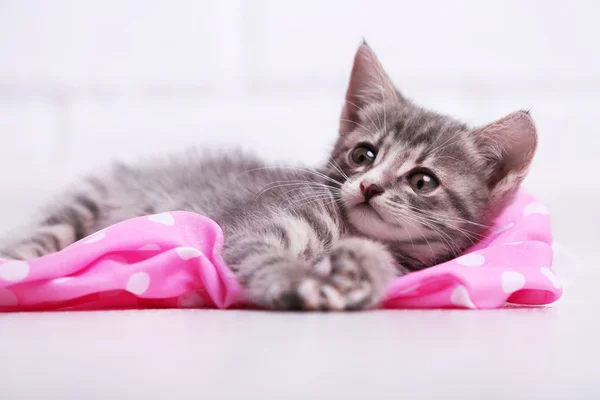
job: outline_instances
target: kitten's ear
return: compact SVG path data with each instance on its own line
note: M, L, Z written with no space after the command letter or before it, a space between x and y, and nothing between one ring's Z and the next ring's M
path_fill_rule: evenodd
M356 53L352 70L349 84L346 95L346 100L342 112L340 123L340 133L345 133L356 129L357 124L361 124L359 116L360 111L370 104L377 103L387 103L396 102L400 100L400 96L378 60L375 54L367 43L363 41Z
M533 120L528 112L520 111L511 114L486 126L473 130L474 139L479 151L483 153L485 161L484 167L488 175L488 186L497 197L510 192L517 188L527 173L534 156L537 145L537 134Z

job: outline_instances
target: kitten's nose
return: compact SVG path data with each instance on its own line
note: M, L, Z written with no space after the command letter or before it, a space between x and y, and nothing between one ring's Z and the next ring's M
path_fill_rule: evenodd
M370 199L383 193L384 193L384 189L379 186L380 185L373 184L369 184L365 185L364 183L361 183L360 186L361 191L365 198L365 202L367 202L368 203Z

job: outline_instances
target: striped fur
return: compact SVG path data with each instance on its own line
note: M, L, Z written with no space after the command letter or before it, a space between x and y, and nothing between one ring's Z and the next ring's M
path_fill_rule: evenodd
M5 256L17 259L37 257L60 250L91 233L128 218L173 210L187 210L207 215L222 225L225 235L224 258L245 288L248 299L259 306L278 309L339 310L372 307L381 299L387 284L396 275L424 268L456 256L479 239L497 213L510 198L527 172L536 147L535 128L528 113L517 112L485 127L472 128L454 119L422 109L403 97L394 87L369 47L364 43L357 52L340 124L340 134L327 163L317 169L268 165L249 155L233 152L227 155L214 155L193 151L132 166L119 164L100 175L84 180L46 209L25 231L6 240L0 250ZM438 178L439 186L429 193L420 193L410 186L408 178L416 171L424 170ZM358 165L352 158L353 149L366 144L377 152L372 164ZM366 203L360 185L377 185L382 191Z

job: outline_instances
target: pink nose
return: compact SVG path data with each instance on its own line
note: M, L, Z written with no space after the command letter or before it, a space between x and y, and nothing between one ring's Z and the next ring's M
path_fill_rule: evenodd
M384 189L379 186L380 185L373 184L369 184L365 186L365 184L361 182L360 186L361 192L365 198L365 202L369 202L370 199L383 193L384 193Z

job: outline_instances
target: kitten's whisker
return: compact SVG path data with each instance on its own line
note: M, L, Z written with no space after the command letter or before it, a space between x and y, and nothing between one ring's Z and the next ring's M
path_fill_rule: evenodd
M427 228L433 231L440 239L452 252L454 254L457 252L454 248L458 246L453 244L451 236L437 228L429 221L421 216L415 215L407 216L409 215L402 215L402 217L413 220ZM418 227L417 227L429 246L433 256L434 256L432 248L428 240Z
M260 195L263 191L282 186L300 184L306 184L310 183L310 181L298 180L288 180L284 181L278 181L270 182L260 188L256 195Z
M330 165L336 170L337 170L344 179L348 180L350 179L344 172L337 162L331 157L330 158L329 165Z
M303 193L300 194L302 195L309 196L315 194L328 194L333 196L335 192L332 190L325 187L310 187L311 191L307 191ZM307 189L306 187L297 187L287 191L279 196L278 196L277 200L284 196L288 196L290 192L291 193L297 191L301 191Z
M322 178L328 181L337 185L342 186L343 184L335 179L328 176L321 172L312 170L307 168L297 167L291 167L294 169L305 172L310 173L314 175Z
M380 77L380 84L378 87L380 91L383 103L384 124L384 126L382 130L384 133L387 131L387 117L385 96L383 88L383 78L380 74L379 79Z
M426 219L421 216L415 215L411 215L410 219L411 218L416 221L420 223L424 226L431 230L432 230L440 236L442 233L446 238L451 239L451 236L447 233L441 230L433 224L431 220Z
M377 126L373 120L364 110L364 109L360 107L354 103L348 100L344 100L348 103L352 105L369 118L370 121L373 125L375 129L376 130L380 130L381 128Z
M428 221L433 224L434 223L442 224L445 227L453 230L464 235L473 243L473 239L474 237L477 241L485 236L474 232L468 231L458 226L452 224L442 219L438 218L432 218L424 215L420 215L421 219Z
M371 135L375 136L377 134L370 130L363 125L355 121L354 121L347 119L342 118L339 120L343 121L353 123L360 127L364 129Z
M460 130L457 132L439 146L433 149L428 152L429 154L433 154L437 152L442 150L457 141L453 140L463 133L465 131Z
M332 189L338 189L334 187L316 182L295 180L293 181L278 181L269 183L262 187L256 195L254 200L256 200L262 195L268 191L274 189L282 187L291 186L298 186L300 185L307 188L310 187L321 186L325 186Z
M258 200L259 196L272 189L279 189L288 187L292 187L292 189L287 191L276 198L276 202L280 202L281 197L289 196L293 191L306 191L302 194L303 198L307 198L313 195L323 195L323 200L327 200L327 198L342 199L342 189L321 183L308 181L302 181L286 182L277 182L270 184L270 187L261 191L254 199L254 203ZM298 201L298 197L293 197L283 201L282 204L288 203L291 205ZM338 203L336 199L334 204Z
M418 230L420 235L423 237L427 244L431 253L432 257L435 257L435 254L431 245L428 239L423 233L418 224L422 224L409 216L403 215L405 216L401 216L406 219L406 222L408 222ZM418 222L417 223L417 225L416 225L411 222L409 222L410 220ZM426 226L425 224L422 225ZM413 246L414 248L414 243Z
M297 201L289 203L289 206L293 206L293 208L298 208L305 207L309 205L317 202L321 202L325 200L330 200L335 203L335 199L329 194L319 194L312 197L310 196L306 196L299 199L294 199ZM288 199L289 202L293 199ZM286 204L283 201L282 205Z
M317 176L326 180L332 183L342 186L344 184L320 172L304 167L282 166L275 166L269 167L265 167L257 168L245 171L244 173L247 173L260 170L267 170L271 169L280 170L290 170L294 171L305 172Z
M408 221L413 221L418 223L431 230L448 246L446 239L444 237L450 238L450 236L444 232L437 229L434 225L430 223L426 220L421 219L414 215L411 216L405 215L400 216ZM433 251L429 242L426 236L424 235L419 227L411 223L411 225L416 227L419 231L428 244L433 256Z
M426 216L432 220L441 222L446 223L461 223L478 226L487 228L487 226L467 220L461 219L455 219L442 217L442 216L423 213L422 215ZM454 225L450 225L458 229L463 229L458 226Z
M404 226L405 223L409 223L412 226L416 228L416 226L409 221L407 219L400 216L396 217L396 218L399 223L401 223L404 229L409 236L413 250L414 252L415 248L414 242L413 240L409 230ZM426 241L428 240L426 239L425 239Z
M397 209L401 209L406 208L417 212L423 215L427 215L431 217L444 219L448 221L461 222L467 224L478 226L484 228L490 228L490 226L488 225L477 223L473 221L466 219L458 217L448 217L444 215L432 212L425 210L406 204L398 204L388 200L385 203Z
M441 133L440 135L439 133L435 140L431 143L430 148L432 148L442 137ZM445 122L440 130L440 132L444 132L445 131L449 128L448 126L448 122Z
M299 203L303 200L308 199L314 197L334 197L330 193L322 192L316 192L308 194L309 193L301 193L297 196L289 197L291 193L298 190L290 190L277 198L277 202L293 204ZM284 196L288 196L288 197L282 200L282 197L286 197Z
M421 224L434 232L436 235L449 250L454 254L456 253L455 247L459 246L453 243L452 237L432 224L426 221L421 221ZM434 256L436 255L431 255Z

